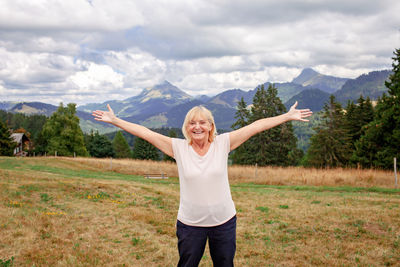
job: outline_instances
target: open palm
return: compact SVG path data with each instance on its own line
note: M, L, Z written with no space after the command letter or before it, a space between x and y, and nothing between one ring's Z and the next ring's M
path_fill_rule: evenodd
M306 122L310 120L304 119L311 116L313 112L309 109L296 109L298 102L296 101L291 107L288 112L288 114L292 120L304 121Z
M109 104L107 104L108 111L103 111L99 110L93 111L92 115L93 115L95 120L100 121L102 121L108 123L112 123L116 118L115 114L114 113Z

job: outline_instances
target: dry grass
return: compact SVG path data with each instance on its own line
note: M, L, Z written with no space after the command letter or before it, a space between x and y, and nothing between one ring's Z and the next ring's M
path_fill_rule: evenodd
M165 181L150 181L134 174L157 173L165 172L170 176L176 176L175 163L156 163L128 160L114 160L111 172L109 160L58 158L0 158L0 259L7 260L14 256L14 266L176 266L178 258L175 233L176 214L179 202L179 187L176 177ZM320 170L292 168L257 168L258 179L254 178L254 167L239 168L234 166L229 169L232 180L232 193L238 213L236 266L400 266L400 190L387 190L382 193L343 190L335 191L317 190L313 187L305 187L300 190L286 186L270 186L262 184L331 185L377 186L390 187L390 172L347 170ZM201 262L201 266L212 266L208 251Z
M329 169L323 169L296 167L265 167L245 166L234 165L229 167L229 178L232 183L251 183L269 185L301 185L324 186L343 186L366 187L372 187L395 188L395 180L393 171L389 171L368 169L364 170L360 169L345 169L341 168ZM65 160L70 160L81 163L96 169L107 170L111 170L121 173L142 175L150 173L165 173L171 177L178 177L178 171L175 163L167 162L157 162L127 159L121 160L82 158L75 159L65 158Z
M229 169L229 177L234 182L249 182L258 184L273 185L301 185L324 186L343 186L366 187L374 187L395 188L395 180L394 173L390 171L368 169L364 170L360 169L345 169L341 168L329 169L323 169L296 167L260 167L256 168L255 166L231 166Z

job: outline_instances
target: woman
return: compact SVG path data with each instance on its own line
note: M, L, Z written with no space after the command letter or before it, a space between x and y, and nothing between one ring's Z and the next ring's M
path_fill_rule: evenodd
M177 266L198 266L204 252L205 246L208 238L210 252L214 266L232 266L236 248L236 210L231 196L228 178L227 162L229 153L255 134L292 120L305 121L313 113L308 109L296 109L297 101L287 113L277 116L258 120L249 125L228 133L216 135L216 127L211 112L202 106L196 106L187 113L182 128L185 139L171 138L157 133L145 127L119 119L114 114L111 108L108 104L108 111L94 111L93 115L96 120L110 123L126 131L151 143L167 155L174 157L177 163L180 183L180 202L177 220L178 249L180 258Z

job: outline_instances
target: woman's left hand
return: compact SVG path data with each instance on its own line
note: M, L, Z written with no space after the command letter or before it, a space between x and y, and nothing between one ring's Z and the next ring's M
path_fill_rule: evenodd
M289 115L290 120L295 120L307 122L310 121L304 118L310 117L313 113L310 109L296 109L298 102L296 101L291 107L287 113L288 117Z

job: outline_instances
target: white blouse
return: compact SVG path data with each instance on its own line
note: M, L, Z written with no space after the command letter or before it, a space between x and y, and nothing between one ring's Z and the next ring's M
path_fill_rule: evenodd
M235 206L232 199L229 185L227 165L228 157L230 150L230 144L229 133L225 133L217 136L211 144L207 153L203 157L196 153L186 139L182 139L172 138L172 144L174 156L177 163L180 183L180 204L178 214L178 220L185 224L195 226L215 226L223 224L233 217L236 213Z

